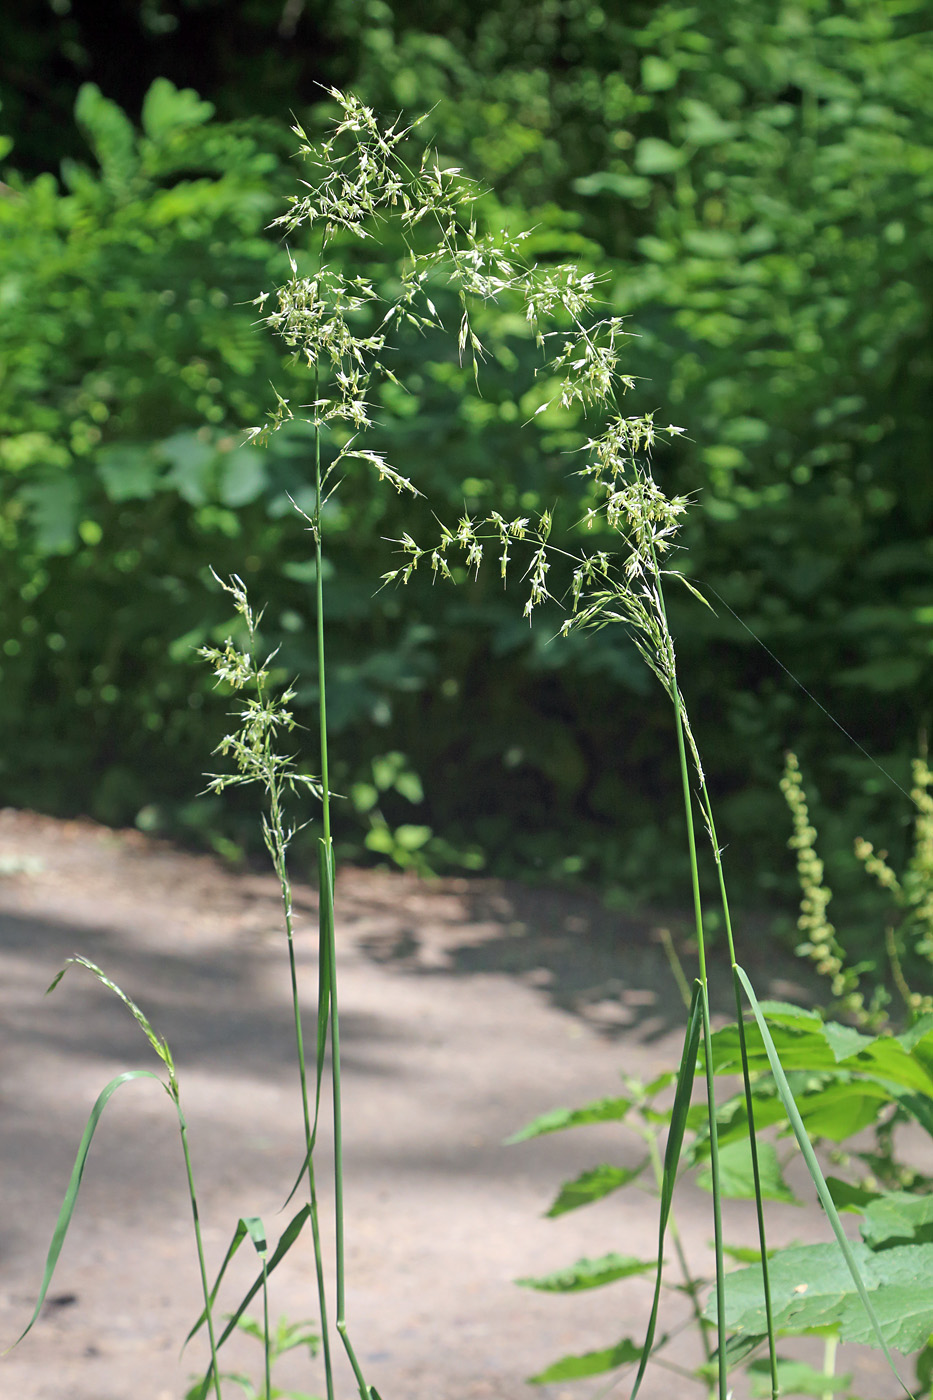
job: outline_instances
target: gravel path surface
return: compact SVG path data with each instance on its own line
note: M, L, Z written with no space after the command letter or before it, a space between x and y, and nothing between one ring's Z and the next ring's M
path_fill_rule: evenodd
M368 1378L387 1400L584 1400L601 1392L604 1381L527 1388L526 1378L563 1354L601 1348L644 1328L651 1284L638 1278L567 1298L517 1289L512 1281L614 1250L650 1258L656 1229L655 1204L631 1189L554 1220L542 1218L562 1181L603 1161L635 1165L639 1144L607 1124L504 1148L503 1139L542 1110L620 1093L619 1071L647 1080L677 1064L682 1010L651 921L610 916L592 899L485 880L420 882L391 873L348 870L338 879L338 928L344 1073L349 1323ZM87 972L73 968L51 998L42 994L66 957L79 952L98 963L140 1003L174 1051L188 1121L210 1264L216 1268L239 1216L260 1214L274 1238L302 1155L287 969L273 879L237 873L137 835L6 811L0 817L0 1345L10 1343L29 1317L58 1208L90 1106L103 1086L124 1068L159 1068L132 1018ZM180 1358L179 1343L198 1312L198 1280L180 1148L171 1104L157 1084L125 1085L111 1101L91 1151L78 1210L43 1314L29 1338L0 1362L0 1395L11 1400L180 1400L204 1356L199 1340ZM272 1310L293 1320L317 1315L310 1250L299 1242L275 1276ZM698 1271L708 1268L709 1197L687 1183L674 1205L689 1257ZM818 1209L780 1206L773 1214L775 1243L826 1237ZM298 942L309 1002L316 988L314 895L302 887L297 893ZM754 975L768 995L801 997L800 967L769 955ZM275 1375L280 1386L321 1393L321 1367L292 1354ZM655 1368L641 1393L645 1400L704 1394L693 1382ZM898 1393L875 1354L864 1353L859 1393L871 1400ZM246 1337L230 1344L230 1364L260 1378L260 1349ZM728 1236L751 1241L754 1215L742 1202L730 1209ZM245 1246L231 1271L230 1306L253 1267ZM665 1302L664 1327L684 1319L684 1299L672 1293ZM319 1170L325 1222L329 1217L325 1140ZM339 1397L355 1395L349 1371L340 1364ZM694 1357L686 1333L673 1354L686 1363Z

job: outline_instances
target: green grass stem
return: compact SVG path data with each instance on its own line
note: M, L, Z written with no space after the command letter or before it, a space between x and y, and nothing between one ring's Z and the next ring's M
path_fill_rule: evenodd
M694 1083L699 1043L703 1022L701 1008L702 990L699 980L695 984L688 1015L681 1061L677 1077L660 1187L658 1254L654 1293L649 1321L630 1400L635 1400L650 1358L657 1324L662 1280L664 1244L672 1203Z
M705 816L716 868L728 948L732 970L744 1091L755 1196L757 1224L761 1256L762 1282L767 1326L770 1382L773 1400L779 1400L779 1381L777 1367L777 1355L768 1261L764 1204L761 1186L760 1165L754 1115L754 1099L749 1068L741 989L736 974L736 956L730 906L722 859L708 787L701 774L700 786Z
M685 715L683 699L675 683L676 730L689 851L699 965L700 1002L702 1011L704 1054L710 1142L710 1166L712 1182L717 1308L717 1342L718 1386L720 1400L728 1400L728 1372L726 1351L725 1308L725 1277L721 1201L721 1179L718 1144L718 1134L708 990L708 980L693 805L685 739ZM673 671L673 649L671 645L670 658Z
M274 790L270 793L271 823L274 849L273 854L280 882L286 932L297 1062L298 1066L306 1153L301 1175L307 1175L310 1218L320 1321L327 1400L334 1400L333 1370L327 1309L325 1273L319 1225L318 1204L313 1156L320 1096L324 1049L319 1031L317 1051L317 1078L314 1119L312 1123L307 1082L307 1074L294 938L291 887L286 864L285 835L280 805Z
M178 1098L177 1085L173 1082L171 1093L177 1111L191 1207L202 1290L205 1304L205 1318L207 1327L211 1360L210 1372L216 1400L222 1400L218 1356L218 1346L215 1334L211 1293L209 1287L198 1205L188 1139L187 1124Z

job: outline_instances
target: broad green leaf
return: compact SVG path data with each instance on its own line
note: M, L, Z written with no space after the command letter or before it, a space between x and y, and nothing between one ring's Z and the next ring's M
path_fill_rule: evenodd
M825 1180L837 1210L862 1213L867 1205L871 1202L878 1199L880 1193L855 1186L839 1178L829 1175Z
M39 551L45 554L56 554L70 551L75 545L79 515L80 493L78 482L74 476L60 471L53 474L39 475L22 487L20 495L27 504Z
M570 1267L545 1276L520 1278L515 1281L518 1285L546 1292L576 1292L596 1287L655 1268L656 1260L642 1261L630 1256L610 1253L593 1260L582 1258Z
M860 1052L856 1059L849 1062L852 1066L878 1077L933 1098L933 1075L925 1066L922 1054L915 1053L907 1049L899 1039L888 1036L880 1036Z
M921 1017L906 1031L896 1037L897 1041L908 1051L916 1053L923 1062L933 1061L933 1013L928 1013Z
M854 1028L833 1022L825 1022L822 1026L822 1033L838 1061L845 1060L874 1044L875 1038L862 1034Z
M754 1199L756 1194L750 1146L748 1138L726 1144L719 1150L720 1184L724 1196L731 1199ZM758 1141L758 1159L761 1194L764 1199L778 1200L797 1205L802 1204L789 1188L782 1175L776 1150L772 1144ZM708 1168L697 1174L697 1183L705 1190L712 1191L712 1177Z
M837 1244L828 1243L777 1250L770 1258L771 1293L776 1330L788 1334L800 1334L829 1328L838 1330L842 1340L857 1341L876 1347L880 1344L852 1278L849 1264ZM910 1353L923 1346L933 1330L933 1290L918 1287L918 1280L928 1277L933 1269L933 1244L894 1247L876 1254L860 1241L849 1245L873 1306L887 1347ZM730 1331L756 1337L764 1334L764 1309L760 1269L754 1266L728 1275L726 1282L726 1320ZM707 1303L706 1316L716 1319L716 1301L713 1295Z
M822 1397L848 1390L852 1384L852 1376L847 1374L829 1376L815 1370L806 1363L778 1358L777 1369L781 1396L813 1396ZM761 1359L752 1362L748 1368L751 1384L751 1393L753 1397L769 1400L772 1395L770 1368L768 1360Z
M861 1229L863 1240L873 1249L910 1242L921 1243L933 1243L933 1195L917 1195L905 1192L891 1192L876 1196L866 1204Z
M742 968L733 964L734 977L742 988L750 1004L767 1053L769 1064L810 1175L833 1231L850 1276L870 1324L872 1332L882 1350L894 1375L903 1384L890 1352L890 1348L871 1300L857 1257L844 1231L822 1172L791 1092L762 1008L748 977Z
M96 459L97 473L103 483L108 499L115 502L150 499L155 493L162 473L159 463L149 444L122 443L108 446L100 450Z
M916 1372L918 1387L925 1393L933 1389L933 1343L929 1342L915 1359Z
M875 1256L879 1261L890 1261L891 1274L872 1295L875 1310L888 1346L908 1355L914 1353L924 1346L933 1332L933 1292L926 1283L933 1273L933 1245L925 1244L913 1246L898 1246L882 1251ZM841 1334L843 1340L870 1346L878 1345L871 1321L854 1297L848 1301Z
M637 198L650 193L651 183L646 177L610 171L599 171L589 175L579 177L572 182L572 187L575 193L588 197L595 197L605 193L628 199Z
M761 1258L761 1252L760 1248L748 1246L738 1246L723 1244L723 1254L739 1263L748 1264L760 1264ZM769 1256L774 1252L773 1248L769 1252Z
M173 131L203 124L211 118L215 110L213 104L202 100L193 89L177 89L171 81L164 77L157 77L150 86L143 101L141 117L144 133L155 141L161 141Z
M105 181L112 191L124 195L137 172L139 164L136 149L136 135L131 121L117 104L106 98L94 83L84 83L79 89L75 105L75 116L79 125L83 128L101 169Z
M192 506L204 505L208 500L210 479L216 454L212 446L201 440L194 432L179 432L159 443L158 448L160 454L168 459L172 468L166 479L167 483L175 486L180 496Z
M735 1096L719 1107L717 1114L718 1140L723 1147L733 1142L748 1139L748 1119L744 1094ZM754 1101L754 1120L757 1131L774 1124L786 1122L786 1114L778 1095L774 1091L764 1094L760 1080L756 1086L758 1093ZM689 1159L694 1164L709 1159L708 1108L705 1103L698 1102L693 1105L688 1116L688 1126L697 1130L697 1137L690 1150Z
M676 1073L672 1071L664 1071L653 1079L643 1087L643 1093L646 1098L651 1098L674 1083L677 1077Z
M822 1023L814 1016L807 1027L788 1026L778 1019L770 1023L772 1039L786 1071L801 1069L811 1072L835 1069L837 1061L822 1031ZM734 1075L741 1072L741 1054L738 1028L734 1024L714 1033L712 1050L715 1073ZM750 1072L769 1069L769 1060L758 1028L754 1023L746 1025L746 1043Z
M719 144L732 138L739 129L735 122L723 120L709 104L696 99L685 99L681 104L681 112L686 119L685 136L687 141L695 146L706 146Z
M528 1380L532 1384L545 1384L588 1377L611 1371L624 1364L638 1360L640 1348L629 1339L624 1339L613 1347L576 1356L567 1356Z
M686 162L686 154L663 140L655 137L645 137L636 144L634 162L636 171L643 175L655 175L671 173L681 168Z
M219 458L219 494L222 504L234 508L249 504L260 496L265 488L267 476L265 456L260 449L246 445L233 450Z
M648 91L656 92L667 90L675 86L678 76L678 68L668 60L657 55L649 54L643 59L641 65L641 79L643 87Z
M843 1081L830 1082L814 1093L799 1096L797 1101L801 1116L812 1138L824 1138L837 1142L843 1142L876 1121L880 1111L891 1101L891 1094L883 1085L865 1080L847 1078Z
M634 1169L621 1168L608 1164L603 1164L583 1173L572 1181L563 1184L559 1193L546 1215L553 1218L600 1199L640 1176L647 1162Z
M510 1145L536 1137L582 1125L623 1119L631 1106L632 1100L625 1098L604 1098L572 1110L560 1108L549 1111L541 1115L506 1140L506 1144Z

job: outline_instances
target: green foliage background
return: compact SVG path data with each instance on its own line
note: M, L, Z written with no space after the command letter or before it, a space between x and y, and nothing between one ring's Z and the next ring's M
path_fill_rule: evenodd
M604 276L606 303L631 317L631 413L654 407L690 435L654 460L666 488L695 493L684 567L711 588L716 615L677 598L673 621L687 697L719 809L731 876L751 901L789 889L794 877L777 783L786 746L800 755L835 883L856 877L850 842L860 832L895 850L907 833L908 805L732 616L733 612L902 784L929 710L933 634L931 254L933 250L933 60L925 2L626 4L623 15L586 0L504 0L476 9L456 0L435 5L428 29L414 4L250 5L228 26L218 5L123 2L113 16L137 61L120 64L79 3L0 22L0 126L12 139L0 193L0 527L3 537L2 801L240 841L240 818L197 796L200 773L227 720L193 653L224 634L230 615L206 568L242 573L303 704L313 699L308 542L287 498L307 491L308 451L300 430L277 436L266 453L240 444L280 392L297 404L311 396L249 304L285 276L286 251L267 229L297 177L286 119L290 106L310 131L328 115L315 81L346 83L380 110L433 110L426 127L444 155L494 187L482 217L531 229L531 257L580 261ZM532 346L506 313L489 313L483 332L492 351L478 398L449 348L430 338L399 344L397 369L412 393L386 393L380 443L426 495L415 514L361 477L347 482L330 518L331 688L345 844L418 861L596 879L620 894L679 899L680 845L667 707L633 651L609 632L552 644L557 615L529 629L493 576L460 587L376 592L379 575L395 563L387 539L502 503L527 512L557 506L558 530L573 528L573 452L588 436L585 422L522 426L537 404Z

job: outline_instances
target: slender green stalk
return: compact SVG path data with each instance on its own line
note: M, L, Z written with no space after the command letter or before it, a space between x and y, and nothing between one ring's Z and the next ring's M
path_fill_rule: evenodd
M712 1181L717 1308L717 1340L718 1384L720 1400L728 1400L728 1376L726 1350L725 1288L719 1152L708 989L708 981L696 841L685 739L685 728L683 699L675 683L676 729L691 869L695 924L697 935L705 1066L710 1142L710 1164ZM671 662L673 667L673 650L671 646Z
M263 1321L265 1395L263 1400L272 1400L271 1375L271 1353L269 1319L268 1279L265 1255L262 1262Z
M764 1205L761 1187L759 1159L754 1117L754 1099L749 1070L741 986L735 971L737 964L729 901L711 802L705 779L701 779L701 790L707 824L716 866L729 953L733 974L733 985L736 1008L736 1020L739 1037L750 1151L755 1192L757 1222L761 1255L762 1279L769 1347L769 1363L772 1400L777 1400L779 1393L776 1346L767 1251Z
M285 836L277 793L273 790L270 795L271 825L284 912L292 998L293 1015L301 1095L306 1155L305 1168L308 1180L310 1216L320 1319L327 1400L335 1400L330 1335L328 1323L323 1253L320 1235L318 1205L313 1157L316 1116L313 1127L311 1119L294 941L291 890L285 859Z
M188 1141L187 1125L180 1103L176 1085L173 1081L169 1091L174 1100L178 1116L181 1140L185 1163L203 1295L211 1358L211 1374L216 1400L222 1400L219 1368L213 1318L213 1310L204 1252L198 1205Z
M334 1152L336 1296L336 1327L355 1375L362 1400L369 1400L370 1392L349 1337L345 1312L345 1240L341 1069L334 913L334 873L330 815L327 708L326 703L322 519L323 487L321 455L321 431L318 425L315 434L315 503L313 521L316 573L316 625L322 826L319 891L319 958L325 959L329 975L329 1001ZM319 368L315 365L315 399L320 395ZM309 1134L309 1171L312 1142ZM319 1084L322 1067L319 1057L318 1076ZM318 1056L323 1053L319 1043Z
M668 1219L668 1229L674 1248L684 1282L684 1288L690 1299L695 1322L699 1333L704 1352L706 1363L711 1365L713 1357L708 1334L709 1325L703 1314L700 1296L701 1282L695 1278L690 1268L683 1246L681 1235L672 1211ZM657 1188L660 1194L663 1180L663 1166L655 1133L647 1128L643 1136L646 1143Z
M824 1358L823 1371L826 1378L831 1381L834 1377L836 1356L838 1345L838 1335L834 1332L826 1336L824 1347ZM833 1400L833 1388L830 1384L822 1396L822 1400Z
M329 848L331 839L327 712L326 701L322 520L322 496L321 429L316 425L315 438L315 501L313 521L316 573L315 587L316 601L316 638L317 648L319 737L323 838ZM320 395L320 373L316 364L314 381L316 401Z
M704 1035L709 1110L710 1152L714 1207L719 1378L720 1390L724 1395L725 1355L725 1286L719 1182L718 1138L713 1087L714 1070L709 1022L707 982L694 826L685 739L687 725L685 705L676 678L676 659L668 624L663 592L659 588L658 595L672 689L676 698L678 746L689 843L704 1013ZM731 965L742 1066L750 1151L753 1173L768 1337L772 1400L777 1400L779 1390L763 1204L751 1082L749 1072L741 990L735 973L736 963L734 938L725 877L709 792L698 758L696 765L703 810L716 868Z

